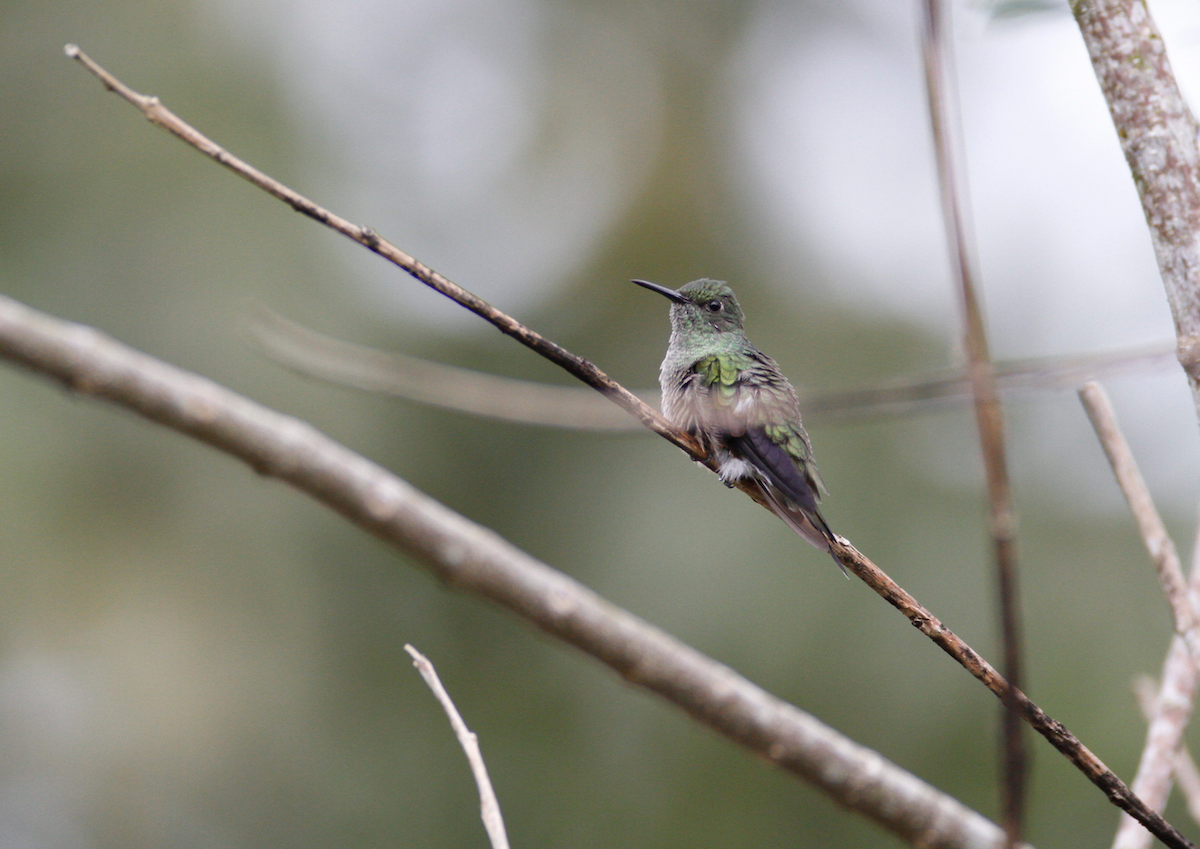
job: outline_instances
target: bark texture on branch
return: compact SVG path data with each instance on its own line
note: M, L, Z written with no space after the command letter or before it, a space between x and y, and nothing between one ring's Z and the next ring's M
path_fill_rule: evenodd
M1176 83L1162 37L1143 0L1072 0L1071 4L1138 191L1176 327L1179 361L1186 371L1200 418L1200 154L1199 127Z
M726 667L600 597L593 592L417 490L404 481L295 418L271 410L210 381L125 346L92 328L62 321L0 296L0 356L56 379L80 393L108 400L238 457L260 473L286 481L417 560L448 585L488 598L604 662L633 684L660 695L705 724L787 770L820 787L841 804L859 812L913 845L935 849L1001 849L1005 834L989 820L796 707L773 696Z

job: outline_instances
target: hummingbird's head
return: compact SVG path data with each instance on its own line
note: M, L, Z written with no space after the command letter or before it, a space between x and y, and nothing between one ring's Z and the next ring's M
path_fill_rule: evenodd
M703 334L731 332L739 333L743 330L744 316L731 288L725 282L703 278L687 284L676 290L642 280L632 280L637 284L663 295L672 301L670 313L672 330L677 333L698 333Z

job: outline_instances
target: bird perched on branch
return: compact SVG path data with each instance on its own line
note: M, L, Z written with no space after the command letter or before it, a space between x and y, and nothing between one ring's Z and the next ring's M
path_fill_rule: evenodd
M663 414L669 421L697 437L717 463L718 476L728 485L744 480L757 487L767 505L798 534L818 549L829 552L835 537L817 508L825 488L814 461L810 439L803 428L796 393L774 360L759 351L745 336L743 313L730 287L722 281L701 278L675 290L642 280L631 281L670 299L671 337L660 371Z

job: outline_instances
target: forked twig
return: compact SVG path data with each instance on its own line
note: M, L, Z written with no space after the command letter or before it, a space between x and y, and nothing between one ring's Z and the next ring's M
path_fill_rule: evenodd
M65 51L155 123L303 213L335 229L388 259L422 282L471 310L519 341L621 404L650 428L713 469L713 464L693 437L670 423L586 360L545 339L380 238L368 228L358 227L322 208L228 153L163 107L157 98L143 96L127 88L72 44ZM1018 689L1010 687L1000 674L845 539L839 536L830 549L843 565L856 574L1000 698L1017 707L1023 717L1098 786L1115 805L1127 811L1170 846L1182 849L1192 845L1159 814L1148 807L1098 758L1061 724L1048 716ZM333 505L378 534L380 528L340 502ZM655 673L638 658L625 673L631 676ZM15 358L43 371L53 371L38 359L15 354ZM223 448L225 443L205 431L195 434ZM529 601L527 587L520 588L521 610ZM574 642L575 634L569 627L562 635ZM454 542L454 559L460 556L461 543ZM505 594L517 592L513 587L500 587ZM782 751L775 762L788 763ZM413 540L402 540L402 544L414 546ZM740 733L733 736L746 742Z
M409 643L403 647L413 659L414 665L432 691L446 713L455 734L468 759L479 792L482 819L493 849L510 849L500 807L491 784L478 742L477 735L469 730L441 681L432 663Z
M1168 800L1185 730L1193 713L1197 681L1195 664L1182 638L1176 635L1171 641L1163 666L1161 683L1151 695L1145 742L1131 787L1138 796L1157 810L1164 810ZM1122 813L1112 843L1112 849L1149 849L1153 838L1138 822Z

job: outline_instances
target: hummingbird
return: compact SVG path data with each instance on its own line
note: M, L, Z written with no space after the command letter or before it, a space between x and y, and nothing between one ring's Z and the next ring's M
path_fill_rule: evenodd
M826 489L814 461L811 443L802 423L796 392L773 359L759 351L744 334L744 315L733 292L725 282L704 278L689 283L676 290L642 280L631 281L670 299L671 336L659 376L664 417L697 438L717 464L718 477L728 486L744 480L755 486L773 512L810 544L832 555L831 545L835 538L817 507Z

